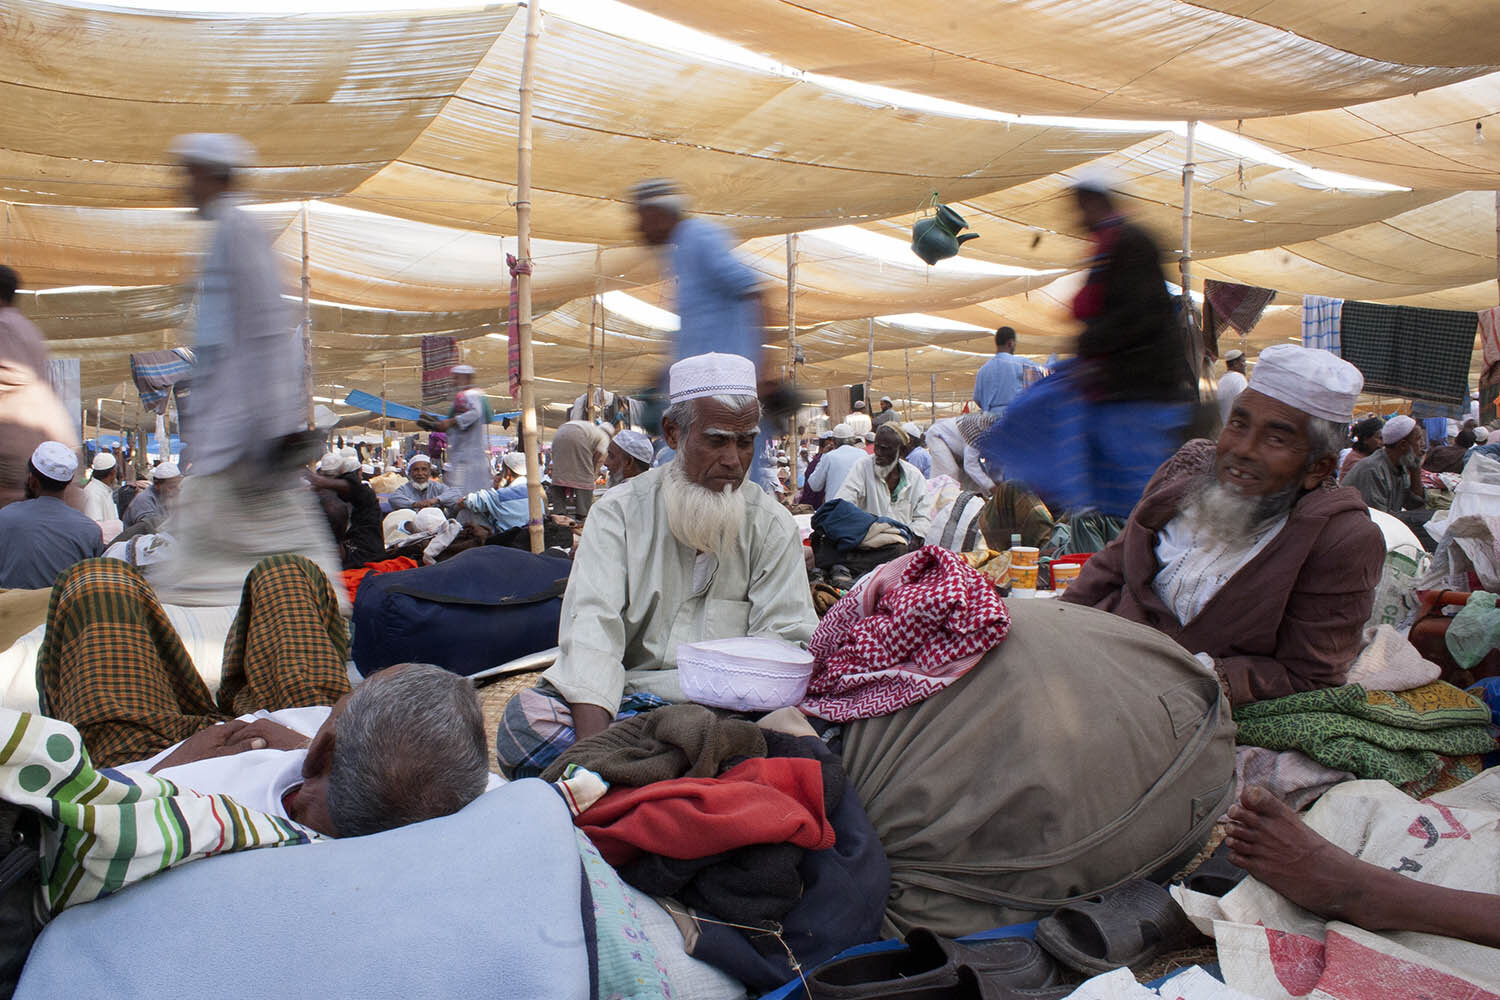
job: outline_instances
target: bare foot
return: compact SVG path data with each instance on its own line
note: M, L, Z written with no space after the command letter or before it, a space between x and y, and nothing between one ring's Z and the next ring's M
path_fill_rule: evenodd
M1358 923L1353 914L1363 894L1359 888L1362 863L1306 826L1296 813L1263 787L1246 787L1239 803L1230 808L1227 838L1231 861L1283 896L1302 907L1320 915Z

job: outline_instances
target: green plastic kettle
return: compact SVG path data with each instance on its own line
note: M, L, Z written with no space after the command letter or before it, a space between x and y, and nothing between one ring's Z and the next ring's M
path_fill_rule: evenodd
M978 238L978 233L967 233L960 235L960 231L967 228L966 220L946 205L940 205L933 216L920 219L913 226L911 250L928 265L935 265L938 261L956 256L964 242Z

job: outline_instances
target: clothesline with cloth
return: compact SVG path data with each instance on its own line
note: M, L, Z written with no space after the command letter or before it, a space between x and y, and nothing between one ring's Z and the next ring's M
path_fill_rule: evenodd
M1273 289L1207 279L1204 283L1203 327L1209 338L1208 348L1212 356L1218 357L1221 353L1218 349L1218 338L1228 325L1243 335L1248 335L1258 322L1266 307L1275 299L1277 292Z
M142 404L147 409L159 414L166 412L169 397L175 393L180 414L189 391L189 384L195 360L193 352L186 347L130 354L130 365L132 378L138 390Z
M1318 296L1303 296L1303 346L1331 351L1355 365L1365 378L1365 392L1399 395L1461 406L1469 400L1469 371L1477 329L1486 358L1486 370L1493 364L1489 357L1500 358L1500 335L1497 331L1497 311L1473 312L1386 305Z

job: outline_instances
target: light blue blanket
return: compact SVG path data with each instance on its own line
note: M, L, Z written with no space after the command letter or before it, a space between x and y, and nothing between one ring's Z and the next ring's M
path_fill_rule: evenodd
M201 1000L205 997L358 997L362 999L448 997L584 1000L590 993L590 965L583 927L580 854L568 812L557 793L539 780L523 780L490 791L453 816L366 837L221 856L171 870L110 897L65 911L39 937L16 993L16 998L95 997Z

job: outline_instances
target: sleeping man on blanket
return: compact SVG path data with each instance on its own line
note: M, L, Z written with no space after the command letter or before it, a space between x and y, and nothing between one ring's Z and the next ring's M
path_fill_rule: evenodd
M1332 475L1364 379L1354 366L1327 352L1278 344L1262 352L1246 389L1237 396L1217 442L1191 440L1157 471L1120 535L1092 558L1061 599L1106 610L1164 632L1214 670L1233 706L1342 684L1359 649L1386 551L1382 537L1357 490L1336 486Z
M74 727L94 767L117 769L126 781L148 781L148 773L203 795L224 795L282 828L285 820L325 837L360 836L455 812L484 791L489 777L483 718L470 682L435 666L403 664L378 672L351 693L347 670L347 633L332 587L317 566L299 555L278 555L262 560L249 575L226 645L218 699L211 695L155 596L136 569L115 559L86 559L65 572L54 585L44 642L37 661L42 712ZM64 780L56 788L55 803L77 784Z
M805 646L816 625L798 532L791 515L762 490L743 487L754 457L754 443L760 416L754 364L736 355L706 354L678 361L670 370L671 404L662 420L664 435L677 457L609 491L590 511L563 602L558 658L537 687L517 694L507 706L497 736L497 756L503 772L511 778L536 775L576 740L603 731L613 720L683 698L677 679L675 652L680 643L744 636L772 636Z

